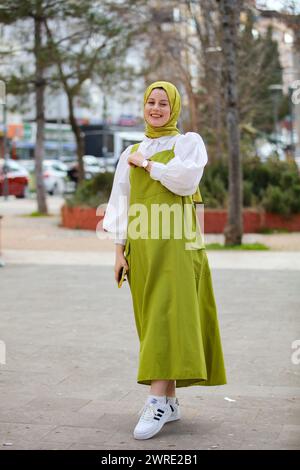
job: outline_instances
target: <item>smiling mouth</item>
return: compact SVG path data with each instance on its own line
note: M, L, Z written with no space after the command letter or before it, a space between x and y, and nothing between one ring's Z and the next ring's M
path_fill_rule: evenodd
M162 117L161 115L151 115L149 116L157 118Z

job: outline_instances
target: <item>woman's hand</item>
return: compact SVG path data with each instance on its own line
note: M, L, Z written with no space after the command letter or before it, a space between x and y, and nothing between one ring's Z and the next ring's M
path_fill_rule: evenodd
M141 167L142 165L142 163L145 159L141 152L133 152L133 153L129 155L127 160L130 166L136 166Z
M128 264L124 255L124 245L118 244L116 244L116 249L115 266L114 270L115 274L115 279L118 284L120 270L124 267L125 267L127 271L129 269Z
M127 160L130 166L137 166L141 167L142 166L142 162L146 159L145 158L140 152L135 152L131 154L130 154ZM151 172L151 170L153 163L152 161L149 161L149 163L147 167L146 166L146 171Z

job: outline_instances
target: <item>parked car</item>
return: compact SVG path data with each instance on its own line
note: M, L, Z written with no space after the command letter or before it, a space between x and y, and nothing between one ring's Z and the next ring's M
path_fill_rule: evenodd
M6 162L6 166L8 182L8 195L14 195L18 198L23 198L28 195L29 173L25 168L16 161L12 159L8 159ZM4 191L5 167L5 159L0 159L0 195L4 195Z
M65 155L67 156L63 156L59 157L59 161L60 161L66 164L68 168L72 167L76 162L77 160L77 156L75 155Z
M100 172L105 172L105 163L103 160L92 155L84 155L83 158L84 167L85 173L85 177L86 179L90 179L97 174L102 173ZM72 165L68 165L68 174L71 180L77 183L78 177L78 163L76 160Z
M57 160L43 160L43 171L44 181L45 187L47 192L51 195L63 194L65 192L68 174L68 168L66 164Z
M51 195L56 194L63 194L66 189L68 174L67 176L68 169L67 165L59 160L53 159L47 159L43 161L43 171L44 183L47 193ZM22 163L33 177L34 179L35 167L35 160L23 160Z
M105 171L105 167L104 163L101 159L96 157L92 155L84 155L83 158L85 173L86 178L89 179L96 175L97 174Z

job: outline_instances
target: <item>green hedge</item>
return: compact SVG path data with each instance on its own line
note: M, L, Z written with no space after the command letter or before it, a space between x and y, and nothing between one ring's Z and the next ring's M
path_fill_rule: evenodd
M262 208L269 212L287 215L300 212L300 181L299 170L295 162L283 162L275 157L270 158L264 163L257 157L248 158L243 161L243 207ZM228 208L228 167L223 161L206 166L203 176L200 183L200 188L203 198L206 207L217 208Z
M85 206L97 208L100 204L105 203L108 201L110 195L113 182L114 174L108 172L106 173L100 173L91 179L81 182L78 186L74 194L66 198L66 204L69 206Z
M243 207L262 208L269 212L277 213L287 215L300 212L300 182L299 171L295 162L281 162L278 158L274 157L270 158L264 163L257 157L248 158L243 161ZM220 161L215 163L206 165L200 184L200 188L206 208L221 208L226 209L228 206L228 167L225 161ZM110 173L100 173L92 179L82 182L78 187L74 195L66 199L67 205L80 205L92 207L96 207L100 204L108 201L112 186L114 174Z

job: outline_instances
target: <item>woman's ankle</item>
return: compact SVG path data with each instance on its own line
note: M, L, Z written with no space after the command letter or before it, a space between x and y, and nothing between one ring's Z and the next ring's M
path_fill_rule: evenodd
M169 384L167 388L166 393L167 397L176 397L176 381L169 381Z

